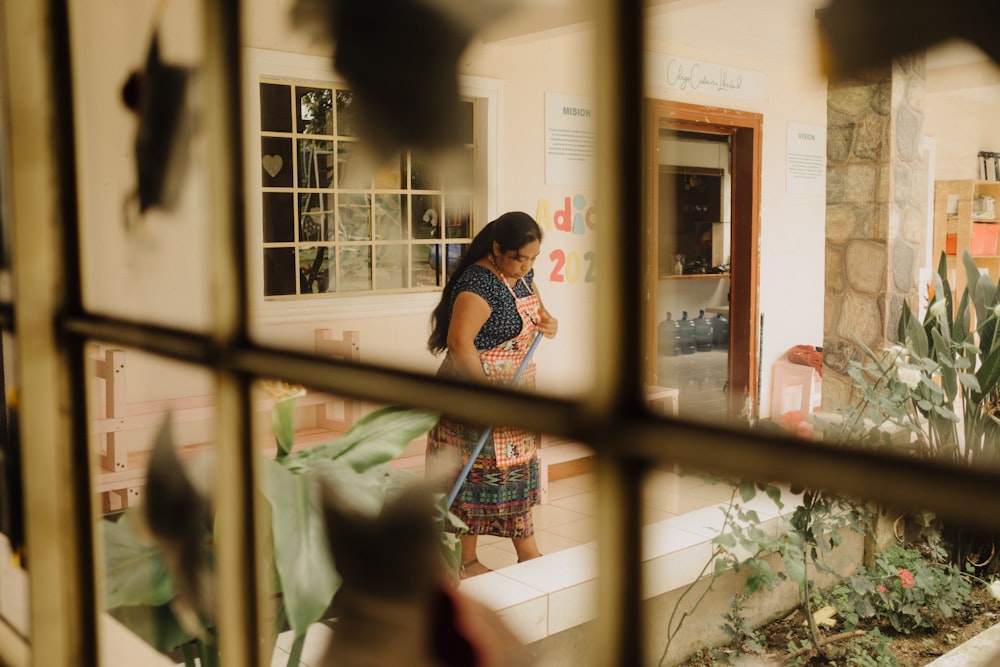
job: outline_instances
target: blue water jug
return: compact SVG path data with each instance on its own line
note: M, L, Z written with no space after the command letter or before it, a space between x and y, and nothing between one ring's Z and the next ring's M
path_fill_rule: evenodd
M666 315L666 319L661 322L658 327L658 356L675 356L681 354L680 345L680 336L678 322L672 319L672 313L668 311Z
M450 276L458 264L465 248L460 244L447 244L446 257L446 265L447 263L446 275ZM436 272L441 270L441 245L431 245L428 252L428 263Z
M699 317L694 319L695 329L696 351L712 351L714 342L713 333L713 327L711 321L705 317L705 312L703 309L699 311Z
M678 323L680 339L681 354L694 354L696 351L696 341L695 324L693 320L688 319L688 315L687 311L683 311L683 315L682 320Z
M727 317L719 313L713 321L713 344L715 349L720 350L728 350L729 346L729 321Z

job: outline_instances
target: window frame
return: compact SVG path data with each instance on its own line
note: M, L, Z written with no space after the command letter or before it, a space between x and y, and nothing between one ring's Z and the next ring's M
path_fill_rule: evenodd
M241 50L245 99L243 120L244 130L248 276L247 286L253 323L260 326L309 322L321 318L376 317L422 315L430 312L440 298L440 290L346 294L269 298L264 298L262 249L263 245L262 214L260 204L262 185L259 165L261 157L260 132L260 101L259 84L262 78L276 78L296 82L344 85L344 81L331 67L329 58L245 47ZM476 131L480 135L482 155L477 158L483 172L480 182L476 184L476 198L485 203L472 215L479 228L497 215L498 203L502 198L500 173L502 133L500 120L503 100L503 81L487 77L459 76L461 94L476 101Z
M7 53L18 53L18 68L10 68L9 90L17 93L17 104L11 104L11 191L13 235L13 303L25 306L1 324L18 335L15 363L26 369L21 394L25 487L31 570L32 638L18 637L0 623L0 661L18 667L41 663L56 667L99 664L99 594L87 449L88 416L84 407L84 346L90 338L134 347L211 369L218 378L220 477L217 484L221 511L228 519L219 540L220 627L225 644L222 667L271 664L260 652L262 617L256 581L267 572L259 561L253 523L256 500L250 482L252 477L249 386L255 377L276 374L338 394L452 413L468 420L488 413L495 420L588 442L597 452L598 620L593 626L594 664L644 665L639 504L644 472L655 465L680 465L750 478L781 480L898 505L928 508L971 527L1000 528L1000 471L964 468L853 449L812 446L797 440L693 424L649 414L641 392L642 297L641 156L643 2L596 2L599 125L599 195L606 213L598 230L602 279L598 281L594 388L578 402L530 395L258 346L247 340L247 277L241 120L234 123L225 103L209 104L206 121L211 177L223 186L212 201L213 294L220 304L211 332L203 334L104 316L83 308L80 291L72 96L57 108L51 104L51 90L71 90L67 3L45 1L4 4L5 22L0 22ZM206 83L212 102L240 99L240 11L236 0L206 3ZM33 168L14 169L22 160Z

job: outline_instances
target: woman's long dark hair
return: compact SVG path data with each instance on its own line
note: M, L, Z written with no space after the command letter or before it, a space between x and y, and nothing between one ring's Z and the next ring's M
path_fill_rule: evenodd
M452 297L457 279L468 267L491 253L495 241L498 245L501 253L519 250L530 242L542 240L542 231L536 221L525 212L508 212L486 225L473 239L446 283L440 302L433 311L431 318L432 329L428 342L428 349L435 355L447 349L447 338L451 315Z

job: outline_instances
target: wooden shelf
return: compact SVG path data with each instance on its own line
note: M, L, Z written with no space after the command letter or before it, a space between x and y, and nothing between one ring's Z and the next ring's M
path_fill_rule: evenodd
M660 280L684 280L727 279L731 278L729 273L720 273L718 274L699 274L677 275L671 275L661 276Z
M934 186L934 231L932 241L932 266L936 268L941 253L950 245L956 254L947 256L952 288L956 297L960 297L966 285L966 272L962 264L962 255L974 245L980 232L997 230L984 230L976 226L998 224L997 215L993 214L988 217L979 217L977 197L992 197L995 202L1000 202L1000 182L980 180L938 180ZM972 256L976 266L987 271L994 281L1000 277L1000 249L988 245L997 241L983 237L978 240L988 242L979 248L993 251Z

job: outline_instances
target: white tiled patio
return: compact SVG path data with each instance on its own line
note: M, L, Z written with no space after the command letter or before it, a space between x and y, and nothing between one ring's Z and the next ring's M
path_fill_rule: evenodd
M519 563L509 540L498 538L480 538L479 559L494 571L462 581L460 590L495 609L524 643L535 642L593 619L596 613L597 533L594 518L595 496L592 472L549 482L548 502L535 508L536 536L545 558ZM651 474L642 496L644 597L657 596L693 581L711 556L711 542L722 526L723 516L717 505L728 502L733 489L725 484L714 485L698 477L660 471ZM305 667L317 667L331 629L317 624L309 632L301 663ZM761 496L748 503L756 509L764 522L776 522L779 512L770 499ZM285 666L292 637L287 635L279 641L272 663L273 667ZM791 511L790 502L783 511Z

